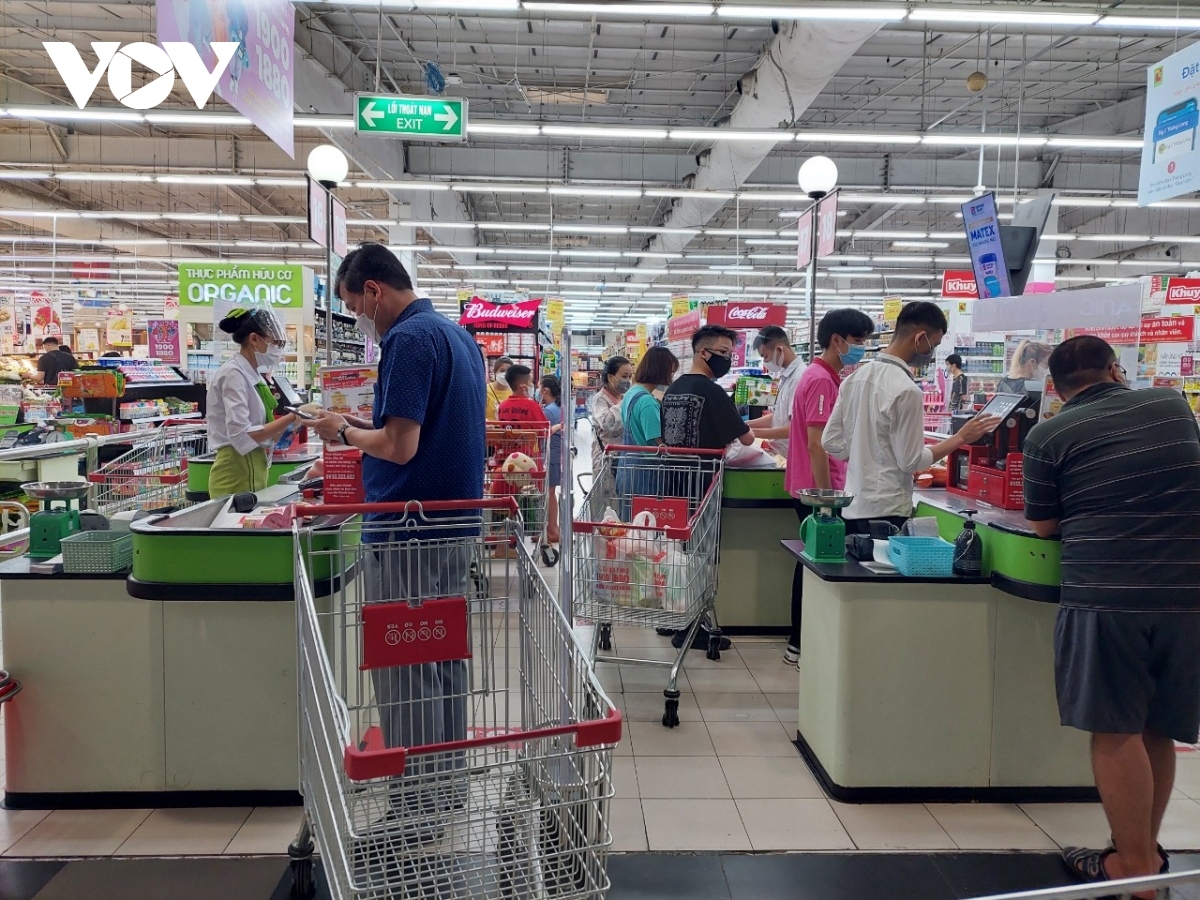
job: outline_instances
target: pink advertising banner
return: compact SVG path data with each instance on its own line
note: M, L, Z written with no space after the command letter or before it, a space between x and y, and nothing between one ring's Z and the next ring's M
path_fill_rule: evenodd
M259 129L290 156L294 156L293 119L293 83L295 11L291 0L157 0L157 35L159 42L183 41L194 45L210 72L218 62L210 44L215 42L240 41L241 46L220 78L216 93L249 119Z
M166 363L178 365L182 362L179 323L173 320L148 320L147 327L149 356Z

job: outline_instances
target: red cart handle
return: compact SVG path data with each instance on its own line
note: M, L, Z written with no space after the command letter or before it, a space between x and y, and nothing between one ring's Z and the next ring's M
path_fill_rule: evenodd
M481 509L495 509L508 511L515 514L519 512L518 502L512 497L463 500L420 501L350 504L300 504L295 507L297 517L314 517L324 515L363 515L375 513L392 513L458 511Z
M344 768L348 778L355 782L404 775L408 755L417 755L449 753L482 747L569 735L574 735L577 749L619 743L622 733L622 712L613 707L605 718L567 725L489 735L482 737L427 745L416 748L395 748L380 750L360 750L354 745L347 746L344 753Z
M625 445L605 445L605 453L628 452L647 454L673 455L680 456L693 456L713 458L724 458L726 450L695 449L691 448L669 447L665 445L649 446Z

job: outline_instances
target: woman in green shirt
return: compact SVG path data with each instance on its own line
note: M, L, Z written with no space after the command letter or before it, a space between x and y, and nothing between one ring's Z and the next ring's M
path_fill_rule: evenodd
M645 353L634 374L634 384L623 398L621 412L624 428L623 443L627 445L646 446L662 445L661 415L659 399L654 396L655 390L664 390L671 384L679 367L678 359L664 347L652 347Z

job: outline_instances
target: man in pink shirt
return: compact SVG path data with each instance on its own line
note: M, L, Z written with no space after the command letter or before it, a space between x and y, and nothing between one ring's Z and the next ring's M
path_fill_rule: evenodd
M822 447L821 438L838 396L843 368L858 364L864 356L864 342L876 330L873 321L859 310L846 308L829 311L819 323L817 334L818 344L822 351L801 375L792 403L785 487L795 497L799 491L812 488L844 489L846 478L846 463L828 456ZM784 658L785 664L796 665L799 659L802 612L803 565L796 563L792 590L792 628ZM795 499L795 509L802 522L813 510Z

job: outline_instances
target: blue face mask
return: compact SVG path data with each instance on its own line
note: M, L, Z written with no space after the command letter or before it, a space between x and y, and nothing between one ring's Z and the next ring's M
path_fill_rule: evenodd
M840 360L844 366L850 366L858 364L864 358L865 352L865 346L861 344L849 344L847 352L839 354Z

